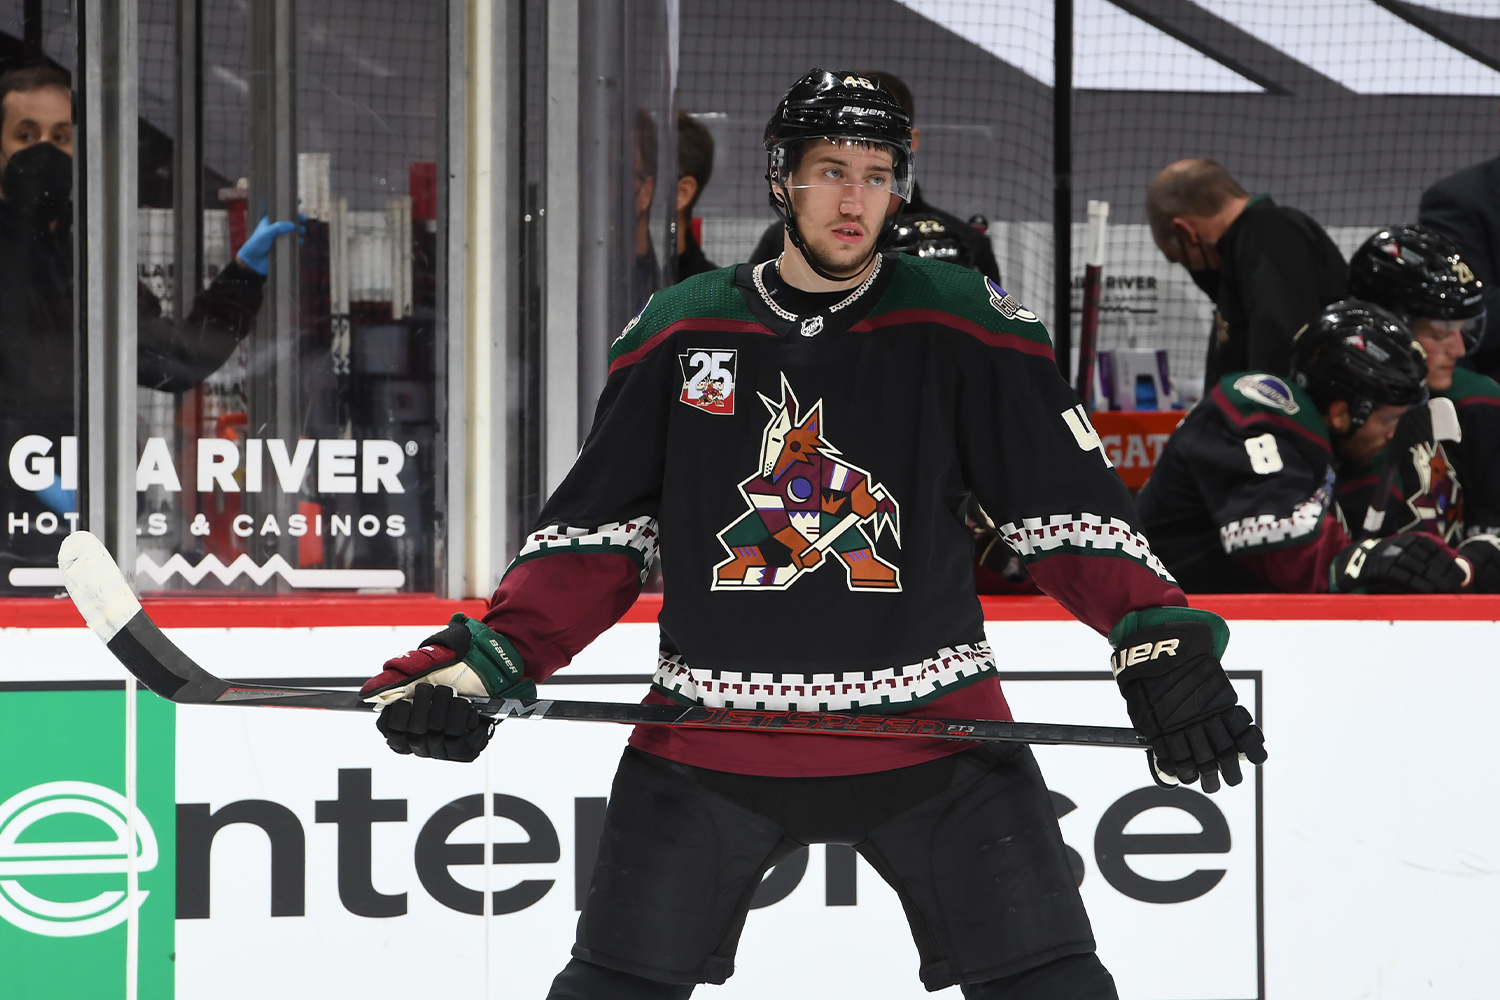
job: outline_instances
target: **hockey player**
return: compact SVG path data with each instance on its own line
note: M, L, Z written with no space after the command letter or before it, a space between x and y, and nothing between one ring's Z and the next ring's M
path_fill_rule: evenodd
M966 508L976 494L1047 591L1121 650L1113 662L1130 717L1152 747L1161 774L1211 790L1241 781L1240 755L1263 762L1262 738L1219 665L1228 632L1216 615L1191 609L1133 524L1131 501L1053 360L1049 338L1035 316L985 277L949 264L876 250L889 200L911 193L910 129L904 112L874 78L814 69L787 92L766 129L771 202L788 226L780 260L705 273L658 293L613 344L610 375L585 447L495 593L483 621L457 619L418 650L392 660L363 690L384 707L378 725L397 752L469 761L484 747L490 729L461 696L528 693L625 612L665 538L660 661L648 702L1010 718L974 588ZM810 842L853 844L902 897L929 991L960 983L967 998L1112 998L1044 784L1029 749L758 732L714 733L644 727L633 733L617 772L572 960L553 982L552 998L686 998L698 982L721 983L732 973L736 945L757 886L767 869Z
M1484 289L1453 243L1428 228L1407 225L1380 231L1370 237L1351 258L1350 293L1386 307L1406 321L1426 353L1427 383L1432 397L1426 407L1414 407L1401 421L1380 468L1341 489L1339 500L1352 523L1371 535L1423 529L1462 551L1484 568L1485 590L1500 582L1500 566L1495 545L1487 539L1473 546L1466 539L1500 533L1500 387L1492 379L1456 365L1480 343L1485 327Z
M1226 374L1172 434L1137 502L1142 524L1156 551L1189 592L1376 590L1456 593L1469 579L1469 569L1448 548L1426 534L1403 534L1353 545L1334 498L1340 469L1364 470L1379 456L1408 407L1426 400L1424 357L1404 323L1378 306L1347 299L1325 309L1294 338L1291 381L1262 371Z

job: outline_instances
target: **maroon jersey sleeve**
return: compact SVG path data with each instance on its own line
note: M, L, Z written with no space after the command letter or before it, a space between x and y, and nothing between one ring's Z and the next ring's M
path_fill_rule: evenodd
M656 557L668 403L667 382L677 363L674 355L647 347L628 356L617 356L596 411L595 421L573 468L543 508L538 524L502 578L483 620L512 641L522 655L528 676L542 682L623 615L634 601ZM627 329L648 325L654 317L651 303Z
M1160 606L1186 606L1185 597L1136 524L1134 506L1078 400L1057 369L1046 332L1030 312L1013 305L1006 316L1007 295L994 309L995 315L959 343L957 392L958 438L966 482L1007 544L1024 558L1036 584L1086 624L1105 635L1131 611Z
M1329 589L1329 570L1335 556L1352 542L1339 520L1334 517L1325 517L1321 523L1317 535L1311 539L1292 546L1266 549L1251 549L1238 556L1239 563L1245 570L1272 591L1287 593L1327 593Z

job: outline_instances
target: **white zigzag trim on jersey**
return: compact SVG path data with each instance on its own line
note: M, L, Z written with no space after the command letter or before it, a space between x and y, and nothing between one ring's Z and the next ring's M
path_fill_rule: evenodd
M681 654L660 654L653 682L660 687L709 707L751 708L776 711L838 711L876 707L888 708L922 700L958 682L997 671L994 655L987 641L941 648L932 656L911 665L874 670L851 670L818 674L755 672L699 669L689 666Z
M1142 563L1167 582L1176 582L1159 558L1152 552L1146 537L1133 529L1127 522L1114 518L1104 519L1097 515L1083 513L1078 515L1064 514L1052 515L1045 518L1024 518L1019 529L1013 522L998 526L997 531L1010 546L1025 559L1066 546L1089 547L1099 550L1118 551Z
M294 588L321 589L401 588L405 582L404 571L397 569L304 569L291 567L280 554L271 556L264 565L257 564L246 554L241 554L227 566L214 554L207 555L196 565L191 564L180 554L174 554L163 564L159 565L147 554L141 553L136 559L136 575L138 579L149 579L158 584L165 584L175 573L190 585L196 586L211 574L222 583L229 584L244 576L259 586L278 575Z
M640 575L643 583L657 555L657 520L648 516L620 522L611 522L590 528L556 525L551 525L531 534L516 559L524 559L539 554L569 550L584 551L593 546L627 547L641 553L644 564Z
M1227 554L1239 549L1277 543L1313 534L1325 512L1325 505L1314 496L1299 504L1288 517L1280 518L1270 514L1255 515L1233 522L1220 528L1221 543Z

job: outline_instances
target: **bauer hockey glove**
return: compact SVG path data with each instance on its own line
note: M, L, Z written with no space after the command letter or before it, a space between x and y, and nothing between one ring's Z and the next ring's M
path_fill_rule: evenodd
M376 725L393 751L398 753L465 762L475 760L487 744L495 721L482 715L470 700L496 697L535 698L535 684L524 676L522 660L511 642L479 621L457 613L445 629L425 640L419 649L387 661L382 672L364 684L360 692L366 701L383 707Z
M1472 579L1468 564L1457 560L1452 551L1431 535L1413 532L1365 540L1342 550L1334 559L1330 569L1330 591L1336 593L1457 593L1466 588Z
M1116 651L1110 662L1133 724L1149 746L1153 776L1161 784L1201 782L1203 792L1217 792L1220 772L1230 786L1242 782L1241 756L1256 766L1267 760L1263 737L1247 709L1237 704L1237 696L1219 661L1229 634L1222 620L1208 612L1176 608L1132 612L1109 635Z

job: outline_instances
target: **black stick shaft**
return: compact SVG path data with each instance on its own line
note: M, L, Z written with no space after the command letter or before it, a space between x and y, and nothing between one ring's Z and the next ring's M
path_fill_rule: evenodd
M980 720L946 719L831 712L786 711L688 706L493 698L479 705L481 713L501 718L527 718L672 726L680 728L896 738L924 738L986 742L1022 742L1039 744L1144 747L1134 729ZM311 688L281 688L229 684L207 703L369 712L374 709L354 692ZM206 703L195 698L190 703Z

